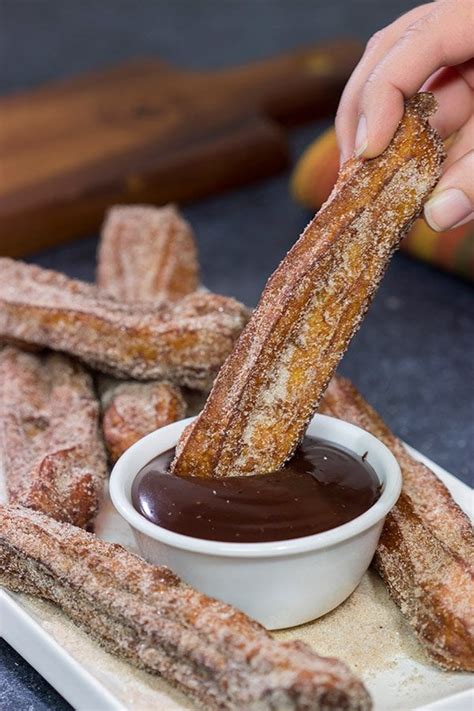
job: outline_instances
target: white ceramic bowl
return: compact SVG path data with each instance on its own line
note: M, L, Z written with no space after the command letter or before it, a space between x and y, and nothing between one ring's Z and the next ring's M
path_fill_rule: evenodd
M131 489L134 478L143 466L159 454L175 446L183 430L193 417L172 424L147 435L125 452L115 465L110 478L110 494L115 507L130 525L140 550L145 559L157 565L166 565L184 580L200 591L236 606L269 629L285 628L306 622L325 614L345 600L357 586L373 557L386 515L396 502L401 489L401 473L396 459L380 441L362 429L332 417L315 415L308 429L308 433L340 444L361 455L368 451L367 459L377 474L382 486L381 496L369 510L346 524L325 532L285 541L257 543L233 543L199 539L173 532L150 522L135 510L131 501Z

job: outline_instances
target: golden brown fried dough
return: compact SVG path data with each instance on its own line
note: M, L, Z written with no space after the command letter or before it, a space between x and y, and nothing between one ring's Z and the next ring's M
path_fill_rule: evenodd
M104 438L111 461L115 462L123 452L142 437L159 428L183 418L186 413L186 404L179 388L166 381L157 381L142 383L130 381L125 382L115 381L110 387L106 387L102 400L103 415L102 424Z
M347 421L368 431L383 442L392 452L399 462L403 478L402 495L393 510L388 514L375 557L375 564L389 590L428 653L436 663L446 669L474 671L474 627L472 613L474 606L474 582L473 578L474 536L470 521L454 501L445 485L423 464L415 460L348 380L335 376L331 381L322 401L320 411Z
M114 206L110 209L103 227L98 251L97 284L102 293L108 294L125 303L144 302L160 303L165 299L176 301L196 290L199 284L199 268L197 250L192 229L172 205L160 208L142 205ZM158 428L185 417L186 406L179 388L174 384L164 381L153 381L141 383L117 381L106 376L99 376L98 380L103 408L103 432L110 459L114 462L130 446L143 436Z

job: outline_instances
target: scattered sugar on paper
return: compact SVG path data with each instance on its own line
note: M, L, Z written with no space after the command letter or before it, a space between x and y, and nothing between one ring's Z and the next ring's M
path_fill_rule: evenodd
M394 667L400 657L407 657L413 660L427 663L427 658L398 609L390 598L382 581L374 571L369 571L364 577L358 587L346 602L323 617L311 623L275 633L275 637L283 640L300 639L308 644L321 655L338 657L349 665L353 671L366 678L380 671Z

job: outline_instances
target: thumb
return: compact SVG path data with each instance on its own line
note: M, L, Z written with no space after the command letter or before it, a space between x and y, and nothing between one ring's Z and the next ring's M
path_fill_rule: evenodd
M431 198L424 206L424 217L431 228L437 231L447 230L465 223L474 218L474 150L470 150L452 164L443 175Z

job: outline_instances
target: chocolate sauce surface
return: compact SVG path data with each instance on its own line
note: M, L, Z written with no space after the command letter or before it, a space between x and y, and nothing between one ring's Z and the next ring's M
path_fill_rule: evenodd
M290 461L281 470L263 475L216 478L182 477L173 475L168 471L175 451L170 450L152 460L139 472L132 486L132 499L135 509L149 520L169 530L197 538L231 542L258 542L275 541L301 537L328 530L352 520L370 508L380 495L380 484L375 472L365 459L342 447L321 439L306 436Z

